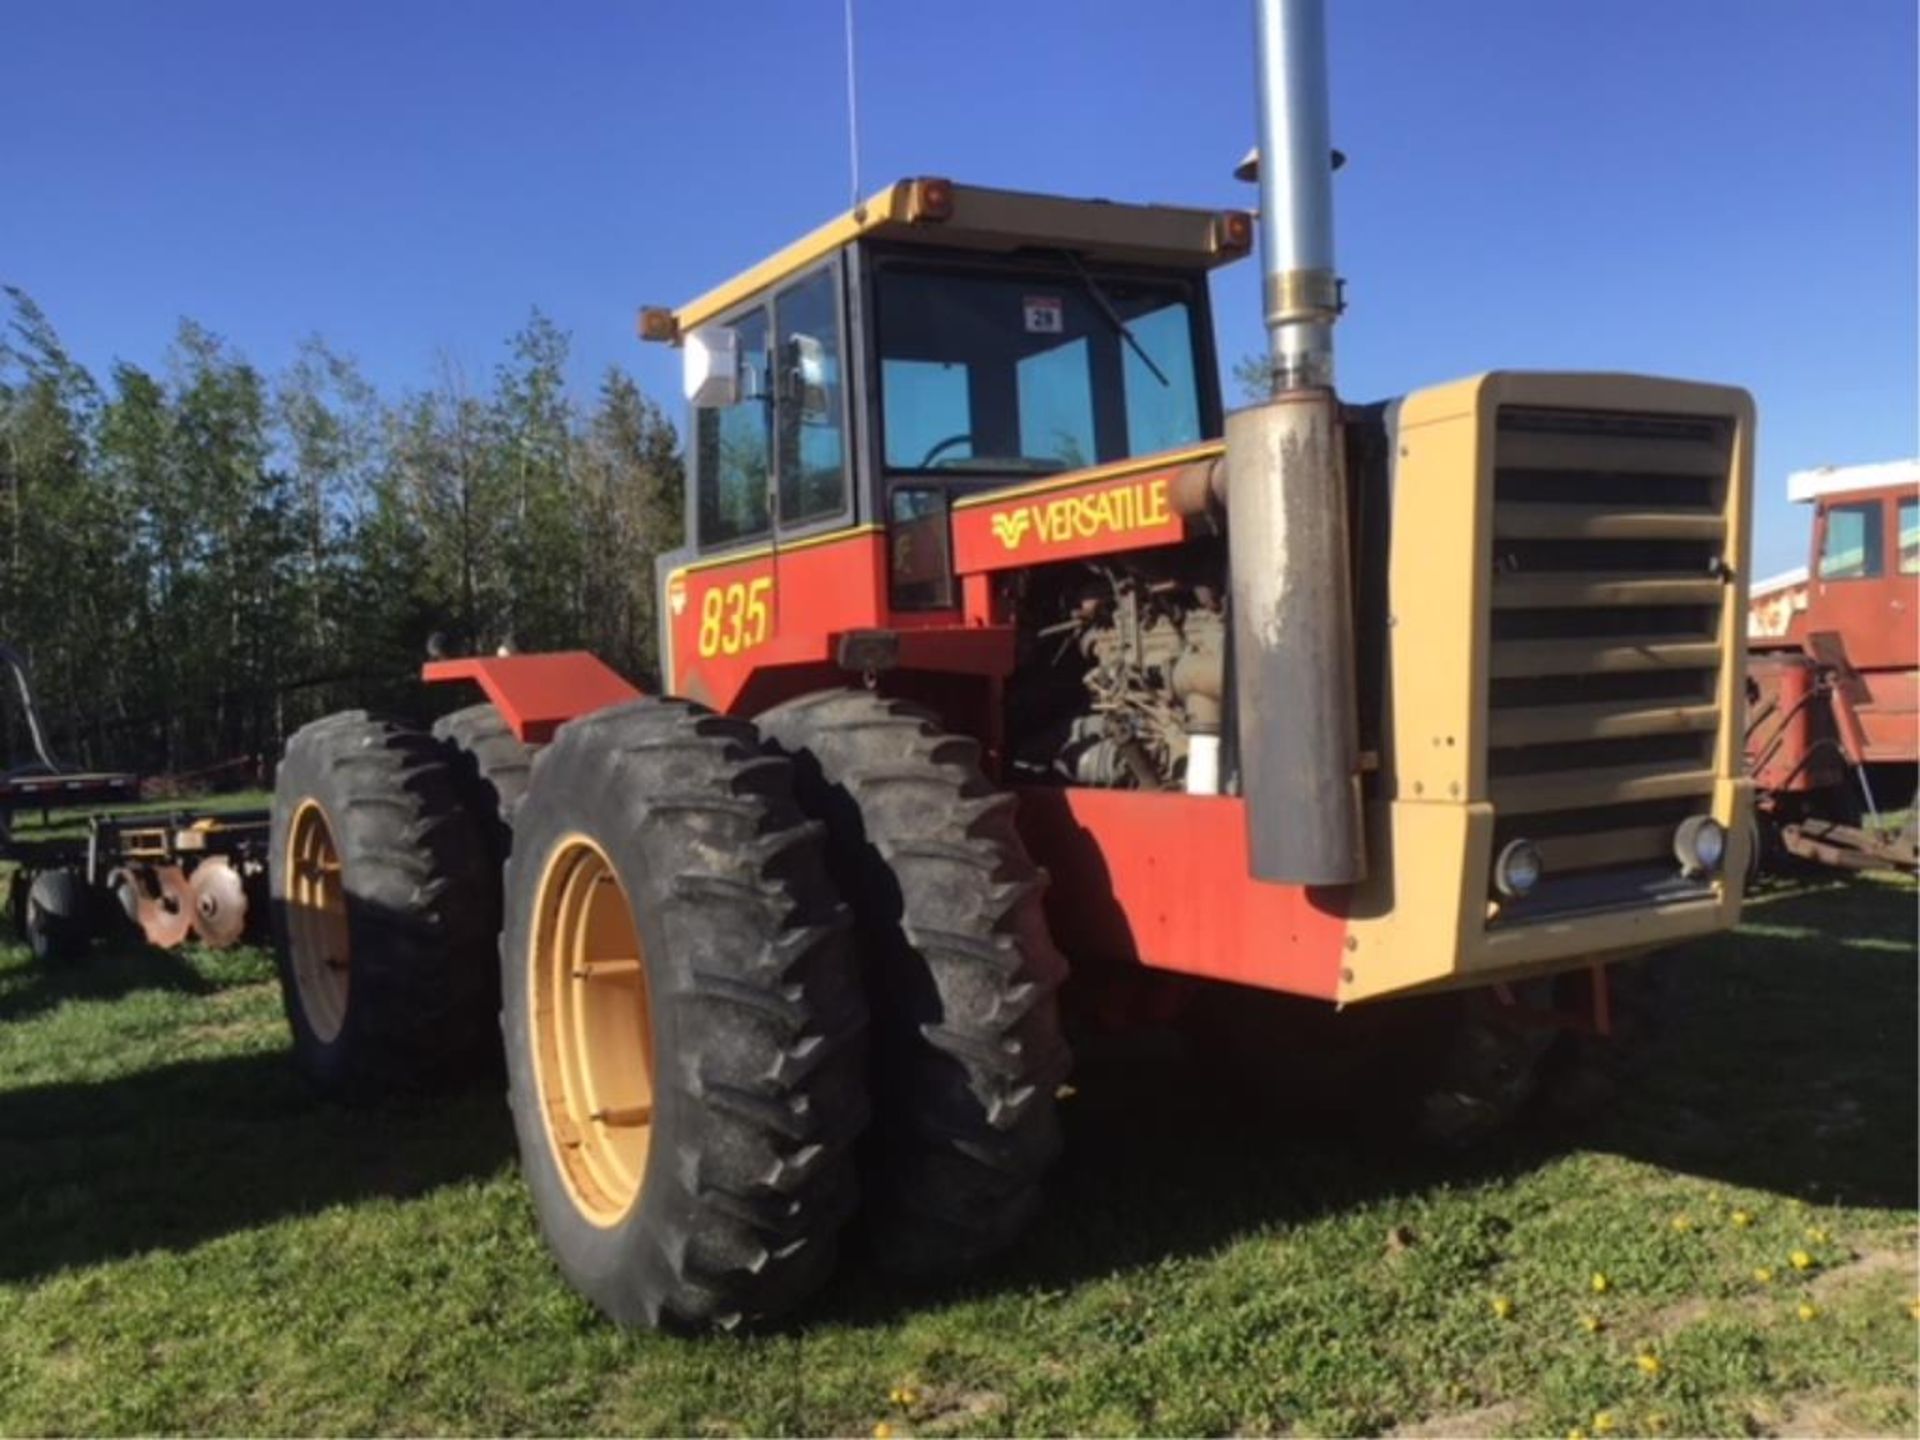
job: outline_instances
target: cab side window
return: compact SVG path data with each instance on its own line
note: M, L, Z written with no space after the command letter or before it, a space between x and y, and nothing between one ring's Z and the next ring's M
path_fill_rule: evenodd
M1883 572L1883 503L1876 500L1871 502L1834 506L1828 510L1818 569L1821 579L1834 580L1876 578Z
M832 269L823 269L781 293L775 300L776 357L779 367L779 517L783 526L839 514L847 506L846 455L843 431L844 374L838 320L838 297Z
M1897 512L1898 536L1898 568L1902 575L1920 574L1920 499L1905 498L1899 501Z
M773 420L767 311L760 309L741 317L730 325L736 336L739 389L735 404L697 411L697 471L698 545L704 550L762 536L769 530L768 491L772 460Z

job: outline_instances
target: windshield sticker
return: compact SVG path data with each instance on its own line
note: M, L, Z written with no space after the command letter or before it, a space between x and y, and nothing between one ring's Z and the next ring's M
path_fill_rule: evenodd
M1023 298L1024 326L1026 332L1038 334L1064 334L1063 302L1059 297L1027 295Z

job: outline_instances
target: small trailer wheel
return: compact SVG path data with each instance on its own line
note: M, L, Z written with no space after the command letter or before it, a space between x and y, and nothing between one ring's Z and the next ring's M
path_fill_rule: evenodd
M23 944L26 939L26 910L27 898L35 872L23 866L16 866L9 875L6 902L6 920L11 935Z
M24 926L26 939L35 958L42 962L65 962L84 956L92 940L92 897L83 875L76 868L64 867L42 871L32 880L25 903Z

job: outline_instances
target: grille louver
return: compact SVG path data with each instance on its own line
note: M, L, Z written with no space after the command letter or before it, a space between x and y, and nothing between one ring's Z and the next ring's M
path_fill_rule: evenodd
M1732 425L1724 420L1509 407L1497 419L1492 524L1487 771L1498 845L1522 833L1540 846L1547 874L1558 884L1574 879L1585 904L1607 873L1618 873L1626 890L1655 870L1671 875L1672 826L1709 804L1720 715L1721 621ZM1552 909L1552 885L1543 883L1540 898L1516 909L1515 920Z

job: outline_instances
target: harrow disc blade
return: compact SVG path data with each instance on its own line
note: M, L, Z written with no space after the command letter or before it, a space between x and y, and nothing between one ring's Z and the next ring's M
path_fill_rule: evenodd
M108 875L107 888L128 924L135 928L141 928L140 905L151 887L144 883L140 867L117 868Z
M245 888L239 874L225 859L216 857L205 860L194 869L191 878L193 931L205 946L217 949L227 948L239 942L245 930L248 904Z
M179 866L162 866L152 870L153 892L142 891L138 907L138 923L148 943L160 949L174 949L185 940L193 925L195 906L193 890Z

